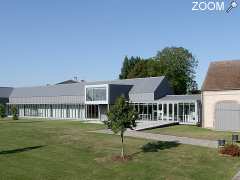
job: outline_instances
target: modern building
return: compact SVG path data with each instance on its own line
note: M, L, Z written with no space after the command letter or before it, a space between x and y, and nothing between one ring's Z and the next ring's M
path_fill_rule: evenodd
M236 60L234 61L226 61L212 62L209 67L205 80L202 87L202 92L203 114L203 127L208 128L219 130L240 131L240 60Z
M33 117L53 119L70 119L102 121L107 120L107 112L111 106L115 102L116 98L122 95L131 103L138 112L140 121L155 121L178 122L184 124L195 124L199 123L201 116L201 95L174 95L169 83L165 77L160 77L142 78L110 81L90 82L80 81L82 82L71 82L45 86L33 87L13 88L9 96L8 111L8 115L12 115L9 110L13 105L17 107L20 117Z
M107 119L107 113L109 109L114 103L117 97L123 95L136 110L139 114L139 121L150 122L168 122L166 123L176 122L182 124L191 124L195 125L201 123L202 127L218 130L240 131L240 59L233 61L226 61L212 62L209 67L205 80L202 87L202 95L174 95L167 79L163 76L159 77L141 78L109 81L87 82L83 81L79 82L71 80L66 81L53 85L34 87L11 88L7 87L0 87L0 103L7 104L7 112L10 117L11 115L10 107L16 106L20 117L56 119L73 119L87 121L103 121Z

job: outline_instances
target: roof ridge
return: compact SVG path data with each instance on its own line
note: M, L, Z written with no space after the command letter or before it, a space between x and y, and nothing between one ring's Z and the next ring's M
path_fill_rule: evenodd
M231 60L218 60L210 62L210 64L224 63L227 62L225 63L230 62L228 63L232 62L236 62L240 61L240 59L233 59Z
M166 76L152 76L150 77L144 77L140 78L142 77L138 78L133 78L121 79L117 79L120 80L131 80L140 79L144 79L157 78L164 78Z

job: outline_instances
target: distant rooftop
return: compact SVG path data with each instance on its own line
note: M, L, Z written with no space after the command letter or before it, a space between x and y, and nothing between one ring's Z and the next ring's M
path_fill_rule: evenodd
M61 82L56 84L56 85L61 84L69 84L78 83L80 81L72 80L68 80Z

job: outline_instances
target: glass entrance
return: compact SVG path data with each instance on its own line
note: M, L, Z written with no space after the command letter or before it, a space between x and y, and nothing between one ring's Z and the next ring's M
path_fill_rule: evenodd
M189 124L196 124L198 120L197 113L197 103L193 102L168 102L164 103L158 104L158 120L170 121L179 121L180 123Z
M99 119L99 105L86 105L85 108L86 115L86 119Z

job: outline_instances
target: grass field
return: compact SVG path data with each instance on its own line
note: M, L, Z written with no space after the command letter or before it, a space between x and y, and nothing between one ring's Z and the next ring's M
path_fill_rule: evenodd
M176 126L172 126L163 128L158 128L150 130L146 130L145 132L148 132L160 134L172 135L184 137L189 137L203 139L216 140L221 139L225 139L229 141L230 141L233 133L231 132L227 132L215 131L208 129L203 128L195 126L187 125L174 125ZM233 134L238 134L240 137L240 133L235 133Z
M126 138L126 151L134 157L130 162L112 162L111 157L120 153L120 137L113 135L97 134L89 132L90 131L103 128L103 125L86 124L72 121L53 121L31 120L20 120L16 121L8 120L0 120L0 179L8 180L32 180L39 179L43 180L47 179L82 180L124 180L126 179L149 180L165 179L170 180L209 180L229 180L237 171L240 166L240 160L237 158L225 157L218 155L217 150L187 145L180 145L168 143L163 143L157 146L158 152L142 152L140 147L150 142L146 140L130 138Z

